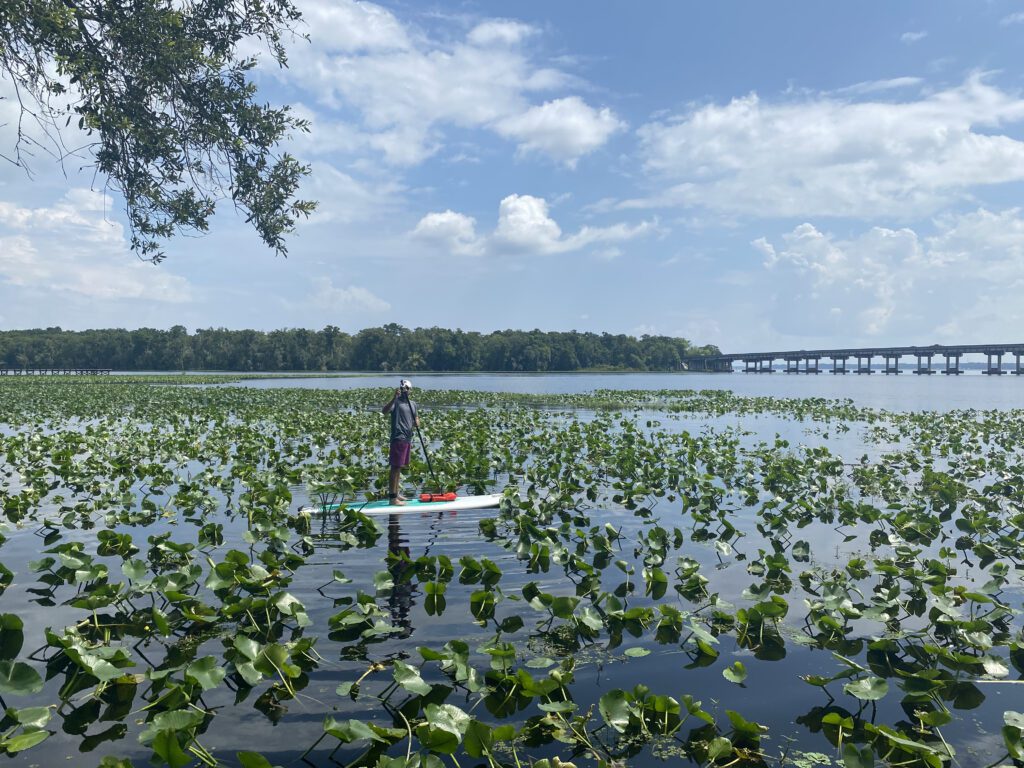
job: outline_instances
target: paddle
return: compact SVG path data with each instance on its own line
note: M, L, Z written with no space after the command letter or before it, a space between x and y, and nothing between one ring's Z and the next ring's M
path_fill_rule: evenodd
M433 469L424 439L418 425L416 425L416 431L419 438L430 473L434 480L436 486L439 492L443 490Z

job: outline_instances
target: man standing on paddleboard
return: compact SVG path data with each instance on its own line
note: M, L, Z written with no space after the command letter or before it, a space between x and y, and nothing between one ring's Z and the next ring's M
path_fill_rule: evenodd
M389 479L389 505L405 505L405 499L399 495L400 476L402 468L408 465L411 452L412 437L419 426L419 421L415 404L409 397L413 386L409 380L403 378L393 397L382 409L382 413L391 415L391 423L389 457L390 474Z

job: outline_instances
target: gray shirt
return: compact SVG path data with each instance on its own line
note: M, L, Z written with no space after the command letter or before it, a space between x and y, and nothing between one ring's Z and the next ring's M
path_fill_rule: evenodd
M415 431L416 407L414 402L405 397L397 398L391 411L391 441L411 442Z

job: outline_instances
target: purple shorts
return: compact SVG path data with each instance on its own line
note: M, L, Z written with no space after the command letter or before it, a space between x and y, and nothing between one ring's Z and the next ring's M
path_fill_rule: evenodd
M407 466L410 460L411 446L411 442L395 440L390 443L389 458L389 465L393 468L399 468Z

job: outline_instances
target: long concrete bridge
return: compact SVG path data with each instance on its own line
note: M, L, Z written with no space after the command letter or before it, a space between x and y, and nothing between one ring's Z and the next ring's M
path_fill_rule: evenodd
M738 353L707 356L689 356L682 359L683 367L690 371L733 372L735 362L743 363L742 370L748 373L771 373L779 370L788 373L817 374L830 369L821 367L821 360L831 360L831 373L836 374L873 374L872 360L877 358L883 361L881 371L886 374L899 374L901 357L916 357L916 367L912 369L913 374L927 375L937 373L952 375L962 374L961 357L970 354L986 355L987 361L982 374L999 375L1004 373L1002 362L1004 355L1014 355L1016 365L1008 372L1019 375L1024 374L1021 359L1024 354L1024 343L1014 344L949 345L853 348ZM937 368L932 364L935 357L944 357L944 365ZM785 368L777 369L773 366L776 360L784 361Z

